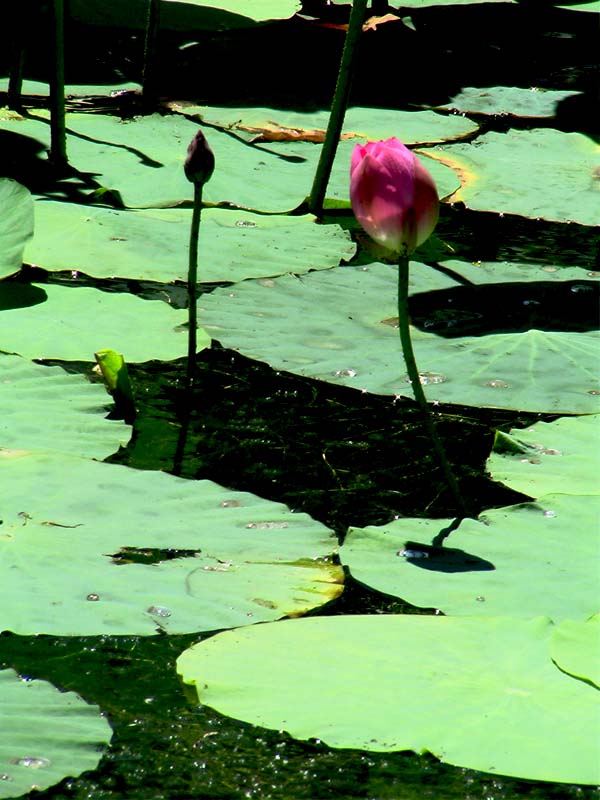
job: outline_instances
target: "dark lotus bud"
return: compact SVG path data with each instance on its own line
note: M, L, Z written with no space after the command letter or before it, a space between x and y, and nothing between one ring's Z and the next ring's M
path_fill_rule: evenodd
M214 170L215 160L213 152L209 145L203 132L199 129L188 146L184 167L185 174L188 180L196 184L203 185L210 180Z

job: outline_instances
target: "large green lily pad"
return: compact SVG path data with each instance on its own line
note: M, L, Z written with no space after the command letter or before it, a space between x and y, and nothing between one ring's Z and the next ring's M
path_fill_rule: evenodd
M561 3L557 4L559 8L595 13L600 12L600 4L599 0L583 0L583 2L578 2L569 3Z
M53 201L39 200L36 204L36 234L26 251L26 259L48 269L76 269L98 277L114 276L161 281L186 280L192 209L155 209L122 211ZM205 209L202 213L199 247L199 280L203 282L237 281L249 277L265 277L290 272L299 273L333 266L353 256L355 249L348 234L336 225L317 225L313 216L270 216L218 209Z
M291 17L298 9L298 0L211 0L164 0L161 4L161 30L212 30L219 31L250 27L258 23L276 19L285 19ZM145 28L148 14L147 0L128 0L127 4L119 0L71 0L68 13L85 23L138 30Z
M416 606L440 608L444 614L480 616L508 615L523 618L544 615L556 620L587 618L598 609L598 532L600 521L599 496L556 494L541 497L537 503L518 505L486 511L478 520L464 519L445 541L447 548L427 555L417 545L432 545L436 535L450 524L450 520L401 519L382 526L351 528L340 551L340 558L357 580L382 592L400 597Z
M68 153L71 164L106 188L118 193L126 206L139 207L176 206L185 201L191 202L193 191L184 174L183 167L187 147L199 126L178 114L168 116L154 115L127 121L101 114L70 113L66 115ZM216 158L215 172L203 192L205 203L225 202L244 207L273 212L287 211L296 208L310 192L321 146L305 142L250 143L229 131L209 127L205 133ZM34 116L24 119L12 114L7 119L0 119L0 129L24 134L49 147L49 120L46 112L38 111ZM340 143L327 197L349 202L349 168L354 139ZM458 177L452 169L431 159L426 159L442 197L453 192L459 187Z
M14 798L34 790L42 790L57 783L68 776L77 776L82 772L96 768L101 757L101 748L109 743L112 735L110 726L97 707L89 705L73 692L64 693L45 681L37 680L24 680L11 669L0 670L0 798Z
M551 644L551 652L553 660L563 671L580 679L591 682L600 689L600 614L596 614L584 621L566 620L554 629Z
M100 291L83 287L44 285L45 297L34 305L23 307L16 306L0 310L0 340L3 350L33 359L49 358L70 361L94 361L94 352L107 348L119 350L129 363L153 360L173 360L187 353L187 311L173 309L163 302L142 300L134 295ZM198 330L198 351L209 345L210 339L203 330ZM31 286L22 286L23 297L28 298Z
M355 143L397 137L407 145L428 144L447 142L473 134L478 128L477 124L463 117L441 115L431 111L403 111L387 109L362 107L349 107L346 112L341 136ZM286 141L303 140L321 141L329 123L329 111L323 110L309 113L267 108L239 108L200 106L172 103L173 109L189 115L198 115L204 122L234 131L248 140Z
M69 84L65 85L65 97L68 103L69 99L75 96L103 96L110 95L117 92L140 90L140 84L131 82L117 84L116 83L99 85L91 84ZM21 93L25 96L49 96L49 84L45 82L26 79L22 81ZM0 92L8 92L9 78L0 78Z
M600 781L600 713L597 690L557 670L549 655L549 641L554 626L547 619L523 620L496 617L485 619L387 615L308 618L224 632L185 651L178 659L178 671L186 682L196 685L200 702L247 723L289 732L296 739L318 738L330 746L378 751L413 750L418 753L430 752L447 763L488 772L539 780L592 784Z
M50 450L98 459L105 458L128 443L131 428L120 421L106 419L107 408L112 404L102 384L92 384L82 376L65 373L60 367L40 366L20 357L0 354L0 368L2 376L0 383L0 458L16 450Z
M42 633L66 635L181 633L212 630L302 614L340 595L344 571L328 559L337 544L332 532L311 518L245 492L231 491L211 482L185 480L162 473L42 453L17 453L1 460L3 495L3 523L0 533L0 582L11 601L0 608L0 629L30 635Z
M5 178L0 178L0 278L18 271L21 267L24 247L33 234L33 203L30 193L25 187L13 180Z
M496 439L495 450L488 459L487 468L494 479L534 498L547 493L566 493L572 495L597 494L600 488L600 427L598 414L587 417L564 418L550 423L540 422L525 430L512 430L510 437L500 433Z
M508 114L528 118L539 118L554 117L558 103L568 97L577 95L581 92L565 90L546 90L542 89L500 86L488 87L465 87L448 103L440 107L464 113L475 113L495 116Z
M397 331L397 268L373 263L367 267L341 267L304 276L301 280L293 276L281 276L268 284L248 280L232 289L218 290L201 299L202 323L214 338L244 354L269 363L272 367L380 394L411 396ZM429 400L434 401L550 412L592 412L598 410L598 380L599 332L580 333L532 331L448 339L413 327L412 334L417 359ZM411 292L432 285L430 267L412 262Z
M583 134L562 132L550 129L524 131L512 129L504 133L490 132L468 144L456 144L435 148L429 153L455 169L461 174L463 185L451 200L464 202L469 208L565 222L576 222L586 225L596 225L600 216L600 200L598 164L600 157L600 147Z

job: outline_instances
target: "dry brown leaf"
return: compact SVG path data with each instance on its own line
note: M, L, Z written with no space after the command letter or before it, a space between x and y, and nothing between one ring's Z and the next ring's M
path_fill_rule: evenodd
M266 125L258 127L243 125L238 123L234 127L237 129L248 133L255 134L252 140L254 142L260 142L291 141L293 142L302 141L314 143L323 143L327 131L319 129L313 129L291 128L279 125L275 122L271 122ZM349 139L358 137L360 134L350 133L345 133L341 135L341 139Z
M363 32L370 30L376 30L378 25L379 25L391 22L396 22L400 21L400 18L393 14L389 13L382 16L374 16L367 19L363 26Z

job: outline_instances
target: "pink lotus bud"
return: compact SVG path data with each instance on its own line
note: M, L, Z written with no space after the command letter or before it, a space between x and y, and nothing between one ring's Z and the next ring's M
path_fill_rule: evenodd
M430 174L413 153L395 137L384 141L373 142L355 146L352 155L350 174L350 197L354 214L364 229L376 242L397 253L406 249L407 253L411 253L430 236L437 222L439 201L435 184Z

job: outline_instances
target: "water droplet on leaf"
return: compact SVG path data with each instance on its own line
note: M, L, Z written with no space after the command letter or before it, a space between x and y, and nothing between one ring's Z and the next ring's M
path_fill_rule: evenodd
M350 368L348 369L337 370L334 374L335 377L356 377L358 373L356 370Z
M447 382L448 378L442 374L431 372L420 372L419 375L420 383L423 385L434 385L443 383ZM407 375L404 380L409 383L410 379Z
M21 766L33 769L37 769L49 767L52 763L49 759L41 757L23 757L11 759L10 763L17 766Z
M151 606L147 608L147 613L163 618L171 617L172 612L168 608L161 606Z
M251 522L244 526L248 529L284 529L288 528L288 522L268 522Z

